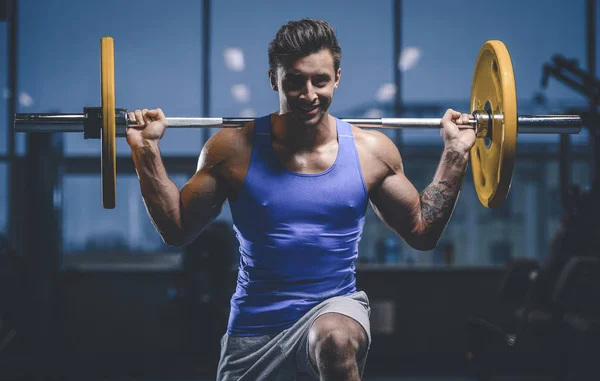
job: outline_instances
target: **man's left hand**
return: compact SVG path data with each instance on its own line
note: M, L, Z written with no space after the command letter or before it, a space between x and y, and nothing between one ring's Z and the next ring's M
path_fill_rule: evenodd
M472 118L470 114L461 113L452 109L448 109L441 120L441 129L440 133L445 145L445 149L447 149L466 154L471 148L475 144L476 138L475 132L473 128L460 128L461 125L469 125L469 120Z

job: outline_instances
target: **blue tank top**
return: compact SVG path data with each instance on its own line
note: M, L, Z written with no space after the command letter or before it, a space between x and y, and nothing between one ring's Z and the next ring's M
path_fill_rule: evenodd
M286 169L278 160L272 147L270 114L255 120L253 144L249 166L242 188L237 199L230 203L234 229L240 244L240 259L236 290L232 297L227 333L238 336L255 336L275 333L290 327L313 307L328 298L356 293L355 264L363 227L368 198L351 127L348 123L337 119L338 152L334 163L329 169L317 174L301 174Z

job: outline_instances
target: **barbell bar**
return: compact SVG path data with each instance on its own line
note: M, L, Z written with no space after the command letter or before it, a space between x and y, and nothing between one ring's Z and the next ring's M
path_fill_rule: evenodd
M581 119L579 115L517 115L515 82L511 59L505 45L496 39L485 42L480 51L476 62L472 85L470 110L472 117L468 125L458 127L474 129L477 139L470 156L474 183L480 202L486 207L497 207L506 199L512 180L517 134L578 134L581 130ZM102 138L102 199L104 208L110 209L116 206L116 136L125 136L127 127L139 127L128 122L127 109L115 108L114 71L114 39L104 36L101 40L101 89L102 107L85 107L82 114L17 113L14 117L14 128L16 132L34 133L39 132L84 132L84 138ZM441 118L341 118L346 122L360 128L393 129L440 129ZM172 117L167 119L169 128L238 128L252 122L255 118L192 118Z
M84 132L84 124L89 123L90 115L83 113L79 114L25 113L17 113L14 120L16 132ZM581 129L581 117L576 115L518 115L518 134L578 134ZM361 128L394 129L440 129L441 118L341 118L341 120ZM254 118L235 117L231 118L175 117L167 117L168 128L194 129L201 128L238 128L254 121ZM117 136L125 136L126 127L140 127L136 124L128 124L126 110L124 115L116 115ZM477 129L477 119L471 119L470 124L467 128Z

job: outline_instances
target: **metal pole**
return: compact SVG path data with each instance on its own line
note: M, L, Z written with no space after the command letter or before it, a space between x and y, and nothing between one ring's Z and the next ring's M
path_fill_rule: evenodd
M593 89L594 82L596 78L596 28L597 6L596 0L587 0L587 23L586 21L587 29L587 63L589 75L589 80L585 83ZM590 100L590 106L594 110L598 105L596 100L593 96Z
M14 128L16 132L85 132L84 126L88 117L84 114L32 114L20 113L15 115ZM581 119L579 115L519 115L517 119L517 127L518 133L531 134L544 134L548 133L567 134L578 134L581 129ZM441 129L441 118L365 118L361 119L343 118L341 120L360 128L423 129ZM254 118L206 118L173 117L166 118L169 128L237 128L254 121ZM489 117L485 114L477 114L477 118L470 120L468 125L462 125L458 128L470 128L480 132L479 127L488 123ZM129 124L126 114L122 112L123 118L117 118L117 136L124 136L126 126L136 127L136 124ZM501 115L493 119L500 121Z
M18 92L17 74L18 42L18 0L8 0L6 4L7 8L8 44L8 87L10 95L8 101L7 126L13 126L13 118L17 110ZM7 132L8 152L9 162L7 175L9 180L7 204L8 219L7 234L9 241L20 251L21 247L19 226L21 226L18 216L19 205L17 196L18 178L16 169L15 132L13 128L8 128Z
M211 26L210 24L211 20L211 4L210 0L203 0L203 32L202 36L203 52L203 63L202 86L203 101L202 114L205 117L209 117L210 113L210 98L211 94L210 87L211 82L210 77L211 46L210 45L211 40L210 36ZM203 130L203 139L205 143L210 137L210 130Z
M596 76L596 15L597 9L596 4L596 0L586 0L586 35L588 76L584 84L585 87L593 91L594 83ZM592 150L592 155L594 159L592 171L592 182L595 186L594 189L600 186L600 135L597 131L600 126L589 126L590 130L590 141L593 145ZM589 108L591 113L597 112L598 104L595 97L590 97L589 104Z
M403 114L403 108L401 86L401 72L399 64L400 60L402 40L401 30L402 28L401 22L402 0L394 0L393 20L394 30L393 43L394 45L393 50L394 52L393 61L395 77L395 83L396 89L394 109L395 117L401 117ZM399 148L402 144L402 131L399 130L395 132L395 142Z
M570 136L567 134L560 134L559 163L559 179L560 195L562 204L564 209L570 208L569 201L569 189L571 182L570 159Z

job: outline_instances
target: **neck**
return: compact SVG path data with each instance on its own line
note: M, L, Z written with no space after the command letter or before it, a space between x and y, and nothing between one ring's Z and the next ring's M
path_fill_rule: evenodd
M278 141L293 150L306 150L308 151L328 143L333 139L337 139L337 133L335 123L335 119L326 113L316 125L308 126L299 123L291 118L289 114L280 114L278 115L272 114L272 131L274 139Z

